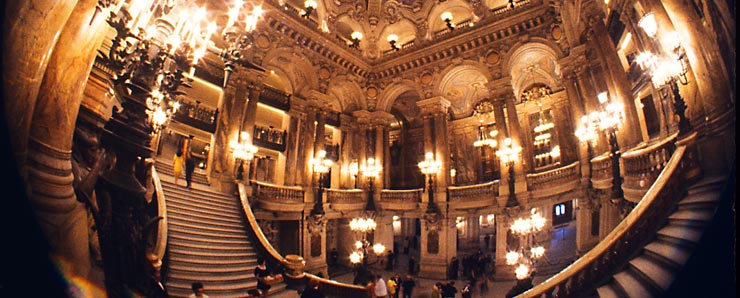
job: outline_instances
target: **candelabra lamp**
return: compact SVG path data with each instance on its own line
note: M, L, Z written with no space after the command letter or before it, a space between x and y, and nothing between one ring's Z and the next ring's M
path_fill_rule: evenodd
M678 86L679 81L682 85L688 85L688 80L687 76L688 70L688 64L686 61L686 52L680 43L681 39L678 33L674 31L662 33L661 43L658 40L658 25L653 13L649 12L641 18L638 24L657 46L661 50L656 54L649 51L643 52L638 55L636 59L637 63L645 70L649 72L653 85L657 88L668 85L671 91L674 102L674 111L678 119L679 136L684 136L693 129L691 124L685 114L687 107L685 101L680 94Z
M374 158L370 158L359 168L363 176L367 178L368 182L368 199L366 207L366 211L371 212L375 211L374 198L374 189L375 191L374 180L379 176L383 166L376 162Z
M230 147L236 160L240 161L236 173L236 180L244 180L244 163L248 167L254 156L258 151L258 147L254 146L251 141L249 133L245 132L241 132L240 139L230 144Z
M226 47L220 51L220 56L224 64L224 73L223 88L226 87L231 75L236 69L237 65L263 72L266 70L246 60L241 51L250 48L253 42L252 34L256 27L259 19L264 12L261 6L255 6L250 10L245 10L243 0L236 0L233 7L228 12L228 21L222 32L221 36L226 43Z
M517 218L511 225L510 229L513 234L519 237L519 244L516 250L509 251L506 255L506 261L507 265L515 266L515 275L516 279L521 280L531 277L532 272L535 267L537 260L541 258L545 252L545 248L536 242L536 236L544 227L547 220L532 208L529 218Z
M363 35L361 32L355 31L351 33L351 40L350 47L355 48L355 49L359 48L360 41L362 40L363 36Z
M577 137L583 142L587 142L589 146L589 163L592 158L592 145L596 143L599 131L605 133L609 145L613 179L612 188L612 197L611 202L618 205L623 199L623 192L621 186L622 179L620 173L619 159L621 155L617 137L617 133L622 124L624 117L624 108L622 103L610 101L606 92L603 92L598 95L600 106L599 110L595 111L583 116L576 132Z
M388 34L387 41L388 41L390 45L392 50L397 51L400 49L397 45L398 40L398 36L395 34L390 34L389 36Z
M305 18L309 18L313 11L315 10L317 6L317 2L313 0L306 0L304 3L304 7L305 9L301 12L301 16Z
M447 28L451 31L455 29L455 27L453 23L452 22L453 20L452 13L445 11L447 12L443 12L440 16L442 20L446 23Z
M326 178L327 179L326 175L330 170L333 164L332 160L326 158L326 150L320 150L317 154L317 156L311 160L313 172L319 174L318 180L317 195L315 199L314 207L311 212L312 215L324 215L323 204L323 191Z
M354 161L350 163L349 168L350 175L352 175L354 180L354 189L357 189L358 187L357 183L359 171L359 165L357 161Z
M438 213L438 209L434 201L434 195L433 178L438 174L441 169L441 161L434 158L434 153L428 151L425 155L425 160L418 163L418 166L423 174L427 177L428 183L428 187L429 201L426 212L429 213Z
M514 167L519 158L522 148L513 142L512 138L505 138L502 145L496 152L497 157L498 156L502 163L507 165L508 169L509 177L509 181L508 185L509 189L509 194L506 205L507 208L514 207L519 205L515 192L515 176Z

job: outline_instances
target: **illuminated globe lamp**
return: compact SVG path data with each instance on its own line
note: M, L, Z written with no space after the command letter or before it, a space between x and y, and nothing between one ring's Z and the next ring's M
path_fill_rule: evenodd
M386 248L383 244L377 243L373 245L367 239L367 234L375 230L377 226L376 222L371 218L365 218L361 217L359 218L353 218L350 222L350 229L354 232L360 234L360 240L355 242L355 251L352 252L349 257L352 264L358 265L367 266L368 248L371 248L373 252L377 257L384 253Z
M333 160L325 158L327 154L325 150L320 150L315 158L312 158L310 162L314 173L317 173L319 176L318 180L317 195L315 199L314 209L311 212L312 215L324 215L323 204L323 190L326 178L326 175L330 170L333 164Z
M513 142L512 138L507 138L503 140L503 145L496 152L496 154L502 162L508 166L509 180L509 196L507 200L506 208L518 206L519 204L516 198L515 191L515 178L514 167L515 163L519 160L519 156L522 150L522 148Z
M420 170L428 179L428 184L429 202L427 208L427 213L436 213L437 211L436 206L434 202L434 197L433 178L440 172L441 168L441 161L434 158L434 153L428 151L425 155L425 160L418 163Z

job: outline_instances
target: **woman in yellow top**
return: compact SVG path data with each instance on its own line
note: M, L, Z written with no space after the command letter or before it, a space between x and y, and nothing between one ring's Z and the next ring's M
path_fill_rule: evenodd
M174 182L177 186L177 183L178 179L181 174L183 167L184 162L184 158L182 150L180 148L174 156L173 161L174 181Z

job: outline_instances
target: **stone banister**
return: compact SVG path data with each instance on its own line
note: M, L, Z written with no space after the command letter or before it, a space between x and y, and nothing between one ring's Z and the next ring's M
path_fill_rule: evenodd
M539 173L531 174L527 174L526 178L529 190L538 190L551 188L568 181L577 180L580 176L580 162L578 161L569 165Z
M592 293L598 285L611 275L615 273L613 268L619 268L654 235L655 231L672 210L671 206L680 198L687 182L679 169L684 167L692 161L684 161L684 155L687 150L687 146L680 146L676 151L641 201L601 242L569 266L557 274L517 297L585 297Z
M267 200L284 202L289 203L303 203L304 192L302 187L298 186L287 186L279 185L258 181L252 180L251 183L256 186L254 191L254 195L261 200L263 199Z
M626 199L632 202L636 202L640 199L647 189L655 180L668 161L675 150L675 140L678 134L674 134L658 143L635 150L630 151L623 153L620 160L621 164L620 167L624 180L622 187Z
M448 191L449 201L459 201L464 200L477 199L481 197L489 197L494 198L498 196L499 180L495 180L487 183L465 186L449 186Z
M162 218L157 222L157 230L155 242L151 252L156 255L159 260L163 260L166 249L168 235L167 224L167 213L164 193L162 189L161 182L158 173L153 164L151 173L155 190L155 194L157 202L157 216Z
M349 203L364 202L367 196L365 191L360 189L326 189L327 197L327 201L331 203Z
M393 190L385 189L381 190L381 201L407 202L411 202L416 203L421 202L421 197L424 189L419 189L403 190Z
M294 255L288 255L283 257L270 243L259 226L250 205L248 196L249 190L244 184L239 183L238 186L240 201L246 218L248 234L252 237L255 246L261 256L265 257L269 264L274 268L276 273L284 273L285 282L289 288L301 288L311 279L317 280L321 283L320 287L328 297L351 297L364 298L368 297L367 288L358 286L346 284L322 278L303 272L305 266L305 262L300 256Z
M613 163L608 153L601 155L596 157L591 160L592 166L592 176L591 178L594 188L599 189L609 189L613 180L611 164Z

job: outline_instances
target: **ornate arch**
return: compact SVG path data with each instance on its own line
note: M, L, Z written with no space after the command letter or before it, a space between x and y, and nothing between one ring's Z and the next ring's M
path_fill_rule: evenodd
M401 81L392 83L384 88L378 97L378 102L376 110L390 112L394 102L402 94L411 91L419 94L419 98L423 98L420 86L418 86L415 82L407 80L403 80Z
M331 80L327 90L327 94L336 98L340 105L341 112L348 112L350 113L355 110L363 110L367 109L366 101L362 89L356 81L346 76L338 76Z
M274 50L268 51L267 55L263 61L262 66L267 69L271 69L281 74L285 81L289 83L290 89L293 94L299 94L314 89L318 89L319 84L318 77L314 74L318 73L318 67L314 66L306 56L291 47L283 47Z
M455 119L469 116L473 111L473 106L482 98L486 97L488 93L486 83L492 80L491 75L486 67L481 63L468 61L458 65L452 65L445 69L438 85L438 92L452 103L450 108Z
M508 73L511 79L512 87L518 102L522 93L525 89L534 84L544 84L552 90L561 89L560 74L560 67L557 61L564 55L552 41L539 38L533 39L533 41L517 44L505 55L503 64L505 73Z

